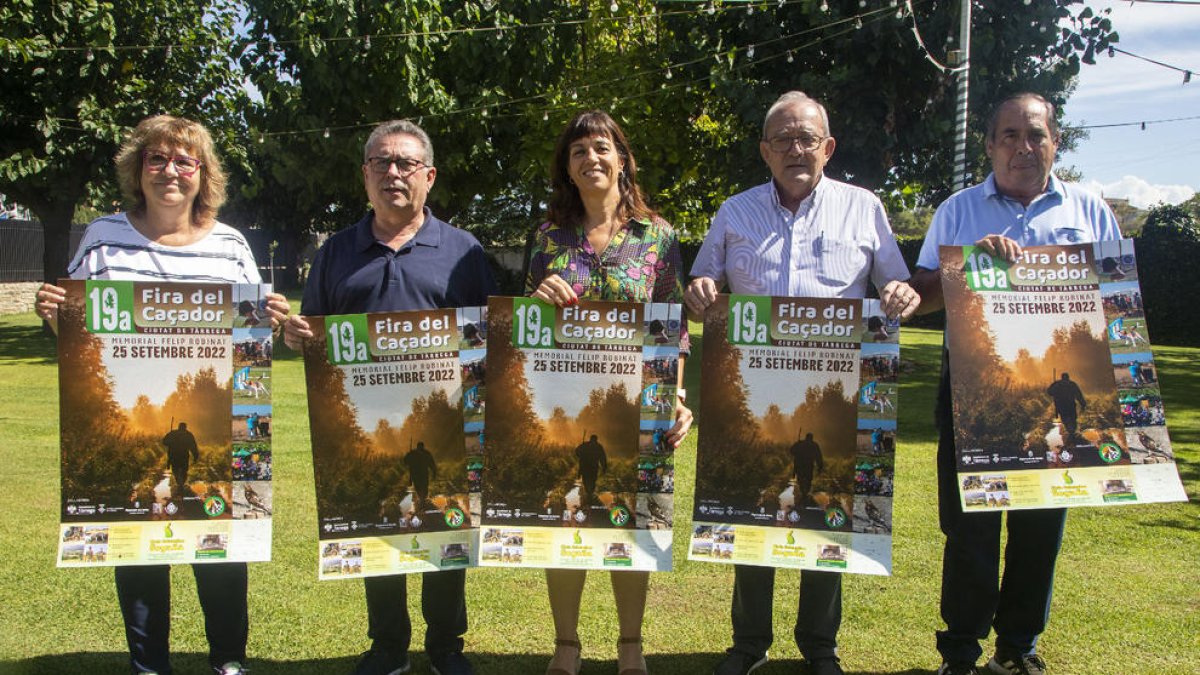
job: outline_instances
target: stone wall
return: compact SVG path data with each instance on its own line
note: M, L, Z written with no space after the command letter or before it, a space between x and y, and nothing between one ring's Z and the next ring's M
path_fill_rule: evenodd
M6 315L27 312L32 312L35 293L40 286L42 282L14 282L12 283L0 283L0 315Z

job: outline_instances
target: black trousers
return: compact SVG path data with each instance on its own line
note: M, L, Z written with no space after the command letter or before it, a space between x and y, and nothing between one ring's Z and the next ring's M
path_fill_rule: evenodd
M1003 524L1001 512L964 513L961 507L957 482L957 462L951 410L948 363L944 362L935 416L939 432L937 460L940 527L946 537L944 552L940 609L947 629L937 632L937 648L946 661L975 663L983 653L980 644L994 626L997 650L1025 655L1034 652L1038 638L1048 623L1056 561L1061 545L1067 513L1063 508L1007 511L1008 540L1004 553L1004 574L1000 581L1000 537Z
M166 675L172 672L169 659L170 602L170 565L150 565L146 566L120 566L114 568L117 594L124 622L131 667L134 672L151 671ZM244 661L248 635L247 580L247 567L245 563L213 563L192 566L205 623L205 630L209 645L209 663L217 667L229 661Z
M427 626L424 644L426 654L440 654L463 650L463 637L467 629L467 614L465 600L465 569L426 573L422 574L422 614ZM368 634L374 648L406 653L410 647L412 628L407 606L407 575L365 577L364 582L368 613Z
M841 573L805 570L800 573L801 581L797 616L794 631L794 639L803 656L809 660L836 656L837 636L841 620L841 591L842 577ZM759 658L765 655L773 640L773 604L775 568L758 566L735 565L735 578L731 614L734 637L734 644L730 651L740 652Z

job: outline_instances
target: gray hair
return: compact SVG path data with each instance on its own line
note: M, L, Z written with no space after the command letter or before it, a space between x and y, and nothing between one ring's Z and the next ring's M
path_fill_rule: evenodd
M798 90L792 90L781 95L769 108L764 118L762 136L765 141L767 133L767 126L771 118L778 110L791 105L803 104L815 106L819 112L824 126L824 133L828 135L831 131L827 112L823 104L819 101Z
M422 128L412 121L404 119L384 122L375 127L368 138L364 146L364 164L369 158L369 154L372 147L384 138L394 135L406 135L416 138L422 146L424 151L422 161L428 166L434 166L434 156L432 143L428 135Z

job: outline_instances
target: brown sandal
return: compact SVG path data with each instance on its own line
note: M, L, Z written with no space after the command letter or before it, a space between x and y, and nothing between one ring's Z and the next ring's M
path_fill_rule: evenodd
M555 639L556 651L558 647L573 647L576 651L573 670L569 670L555 667L549 667L544 675L578 675L581 668L581 643L577 640Z
M631 638L621 637L618 641L618 666L619 670L618 675L648 675L648 670L644 667L620 668L620 646L624 644L636 644L640 646L642 642L641 637ZM644 665L644 656L641 661Z

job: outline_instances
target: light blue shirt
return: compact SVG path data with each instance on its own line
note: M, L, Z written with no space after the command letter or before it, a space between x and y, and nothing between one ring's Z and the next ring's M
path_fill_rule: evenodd
M972 244L988 235L999 234L1014 240L1021 246L1057 245L1116 240L1121 238L1118 222L1107 204L1098 196L1075 185L1064 183L1054 176L1050 176L1047 189L1027 206L999 193L992 173L984 182L957 192L939 206L924 240L917 263L919 268L934 270L939 268L939 245L959 246Z
M869 278L879 290L892 280L907 280L910 275L889 226L882 203L868 191L824 176L794 214L781 205L773 180L730 197L719 209L692 268L691 276L713 278L719 287L727 283L732 293L772 296L864 298Z

